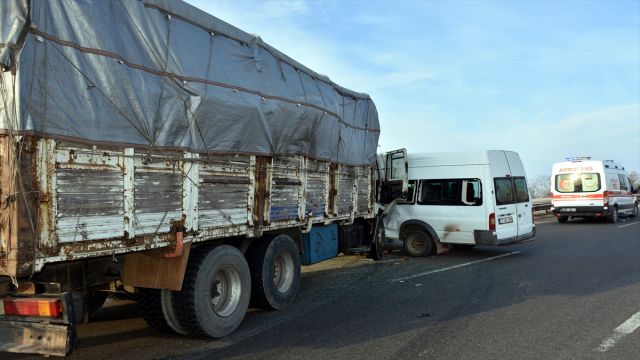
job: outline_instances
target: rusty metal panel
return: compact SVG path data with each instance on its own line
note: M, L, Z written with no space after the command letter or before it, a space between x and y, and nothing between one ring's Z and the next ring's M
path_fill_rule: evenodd
M354 209L354 197L355 175L355 168L346 166L340 166L338 172L338 182L337 205L337 211L338 215L351 214Z
M72 343L72 331L69 325L44 322L10 321L0 322L0 351L16 353L39 354L50 356L65 356L70 352Z
M33 162L37 148L30 140L17 141L13 136L0 136L0 162L2 169L0 176L0 205L2 209L0 213L0 241L2 245L0 256L0 275L25 276L32 272L35 258L36 242L38 236L37 219L32 218L37 216L37 207L38 193L35 180Z
M357 190L356 211L358 215L367 215L371 213L373 209L373 200L371 183L371 169L364 167L358 167L357 170L357 179L356 184Z
M238 177L207 175L201 175L200 181L199 214L199 223L201 228L238 225L247 223L247 200L250 183L248 177Z
M311 213L313 218L323 218L327 212L328 201L329 163L327 162L315 161L309 160L307 162L306 185L306 212L307 214Z
M272 166L270 219L272 222L286 220L301 219L299 206L302 199L302 184L301 176L302 158L298 157L286 157L284 158L274 158Z
M356 207L359 216L370 217L371 181L370 169L349 167L298 157L277 158L254 156L229 156L175 152L154 153L131 149L100 150L94 146L80 146L69 143L25 140L19 157L20 191L15 191L13 236L3 229L0 251L0 269L5 274L29 274L42 268L47 263L161 248L174 245L175 241L170 232L172 221L182 221L186 226L192 216L191 224L184 236L186 242L198 242L237 236L259 236L265 231L273 231L307 225L309 212L313 222L353 221ZM43 233L43 217L38 217L44 209L53 215L55 229L37 247L35 242ZM10 165L9 156L0 165L0 179L4 195L8 177L5 169ZM15 270L9 272L7 263ZM8 212L1 212L5 219Z
M182 213L183 201L182 196L183 176L178 164L159 158L150 158L142 160L146 163L136 165L134 177L134 225L136 235L143 234L153 234L169 232L172 221L182 221Z
M63 242L121 237L124 233L123 175L121 171L108 170L98 171L90 169L60 169L57 174L57 192L58 206L57 233L59 242Z
M11 194L15 192L14 188L15 186L14 177L12 176L15 165L13 162L13 156L14 148L10 137L0 135L0 228L0 275L4 274L8 274L8 256L10 249L10 242L12 237L13 231L16 227L16 204Z
M120 164L122 153L110 151L99 151L94 148L80 148L61 144L56 151L56 173L51 177L56 184L48 190L56 196L52 196L55 202L48 203L40 202L52 208L48 210L56 215L55 233L49 236L57 235L57 240L61 243L122 237L124 233L124 177Z
M246 156L227 157L217 156L212 158L204 158L199 169L199 184L198 217L200 229L246 225L249 221L248 203L252 180L249 176L251 172L250 157Z

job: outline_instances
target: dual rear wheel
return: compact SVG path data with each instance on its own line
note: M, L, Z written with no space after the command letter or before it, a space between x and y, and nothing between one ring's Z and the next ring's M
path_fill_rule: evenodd
M221 245L213 247L201 247L192 251L185 274L181 291L176 291L149 289L140 289L140 308L145 320L150 326L163 331L181 334L192 334L217 338L227 336L241 324L250 303L260 307L279 310L285 308L293 302L299 289L300 273L300 260L297 248L292 239L286 235L278 235L257 240L248 250L246 258L237 248L229 245Z

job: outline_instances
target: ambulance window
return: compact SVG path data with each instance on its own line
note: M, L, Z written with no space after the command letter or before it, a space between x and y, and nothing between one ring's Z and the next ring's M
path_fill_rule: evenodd
M527 189L526 179L523 177L515 177L514 180L515 189L516 193L516 201L517 203L521 203L528 202L529 200L528 187Z
M600 190L600 175L597 173L569 173L567 174L558 174L555 179L556 187L556 191L563 193L590 192L594 192Z
M620 190L629 190L629 188L628 188L625 176L621 174L618 174L619 181L620 185Z
M495 185L495 189L496 203L498 205L513 204L515 199L511 178L495 178L494 181Z

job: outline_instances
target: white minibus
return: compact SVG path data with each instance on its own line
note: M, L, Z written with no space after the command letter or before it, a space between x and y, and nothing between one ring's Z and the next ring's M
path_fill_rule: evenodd
M506 245L533 238L535 234L535 227L532 216L532 205L527 185L525 171L519 156L515 151L490 150L477 152L435 153L409 154L407 159L408 175L408 189L406 198L396 203L389 211L384 220L386 238L402 240L405 251L412 256L427 256L447 247L442 244L479 245Z

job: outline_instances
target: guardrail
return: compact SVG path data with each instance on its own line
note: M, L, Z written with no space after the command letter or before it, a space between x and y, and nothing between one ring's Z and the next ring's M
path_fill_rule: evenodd
M552 205L552 203L551 198L542 198L540 199L533 199L532 202L532 210L535 211L549 211Z
M533 199L532 202L532 207L533 211L548 211L551 209L552 203L551 198L541 198L539 199ZM638 203L640 203L640 193L634 195L637 199Z

